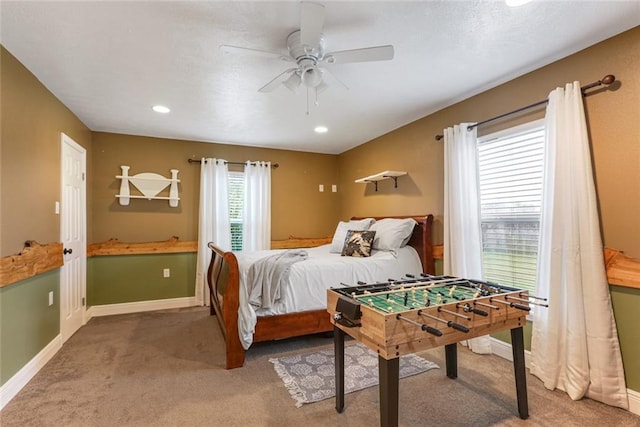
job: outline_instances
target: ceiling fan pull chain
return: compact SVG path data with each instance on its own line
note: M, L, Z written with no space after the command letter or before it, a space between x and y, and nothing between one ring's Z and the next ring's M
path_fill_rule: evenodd
M307 86L306 91L306 114L307 116L310 115L309 108L309 89Z

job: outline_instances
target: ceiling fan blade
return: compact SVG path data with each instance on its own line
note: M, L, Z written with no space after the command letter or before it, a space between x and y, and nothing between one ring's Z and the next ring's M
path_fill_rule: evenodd
M219 48L223 51L229 53L252 54L250 55L259 56L280 59L286 61L294 61L291 57L280 53L267 51L251 48L229 45L220 45Z
M330 85L326 84L323 80L315 89L316 89L316 96L319 94L323 93L329 86Z
M301 43L315 49L320 43L321 36L325 15L325 9L323 5L317 3L307 2L301 2L301 10L300 31Z
M349 87L336 76L327 68L323 67L322 70L323 70L325 74L323 75L328 76L330 76L331 79L336 82L346 90L349 90ZM323 81L323 85L327 86L327 84Z
M384 46L379 46L334 52L326 54L323 60L329 63L340 63L359 62L376 61L391 60L394 56L394 49L392 45L386 45Z
M285 71L277 76L272 80L264 86L257 91L259 92L271 92L290 77L289 73L294 73L298 68L292 68Z

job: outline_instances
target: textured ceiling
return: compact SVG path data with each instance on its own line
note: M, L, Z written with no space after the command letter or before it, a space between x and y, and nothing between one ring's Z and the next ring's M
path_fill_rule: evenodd
M300 6L299 2L189 2L111 2L0 2L2 44L92 130L99 131L338 154L440 109L547 64L640 24L640 1L535 1L526 5L512 9L500 1L468 1L358 2L326 1L324 36L328 52L388 44L395 46L395 57L392 61L326 65L348 89L328 77L329 88L319 95L318 106L311 95L308 116L306 90L292 93L283 86L268 94L257 90L292 64L265 56L231 54L218 49L221 44L243 46L286 54L286 37L299 28ZM155 103L171 107L171 113L163 116L150 110ZM320 123L330 128L328 134L316 135L312 129Z

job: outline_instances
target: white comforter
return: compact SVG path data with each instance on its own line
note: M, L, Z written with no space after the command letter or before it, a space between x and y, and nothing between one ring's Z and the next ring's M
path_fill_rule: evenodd
M249 268L253 262L283 250L276 251L272 250L236 253L239 267L240 281L239 310L238 326L240 339L244 348L248 349L253 341L253 334L258 316L292 313L326 308L326 289L339 286L343 283L350 286L357 285L358 281L370 283L402 278L406 273L419 274L422 270L421 263L416 251L411 246L406 246L394 252L380 251L374 250L371 256L367 258L348 257L329 252L330 245L306 249L309 255L308 259L292 264L287 283L281 289L281 298L269 310L252 307L249 301L246 279Z

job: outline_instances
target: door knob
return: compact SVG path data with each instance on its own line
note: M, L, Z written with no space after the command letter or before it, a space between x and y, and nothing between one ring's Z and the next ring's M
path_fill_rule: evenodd
M64 256L65 255L67 254L71 254L72 253L72 249L68 249L66 247L63 251Z

